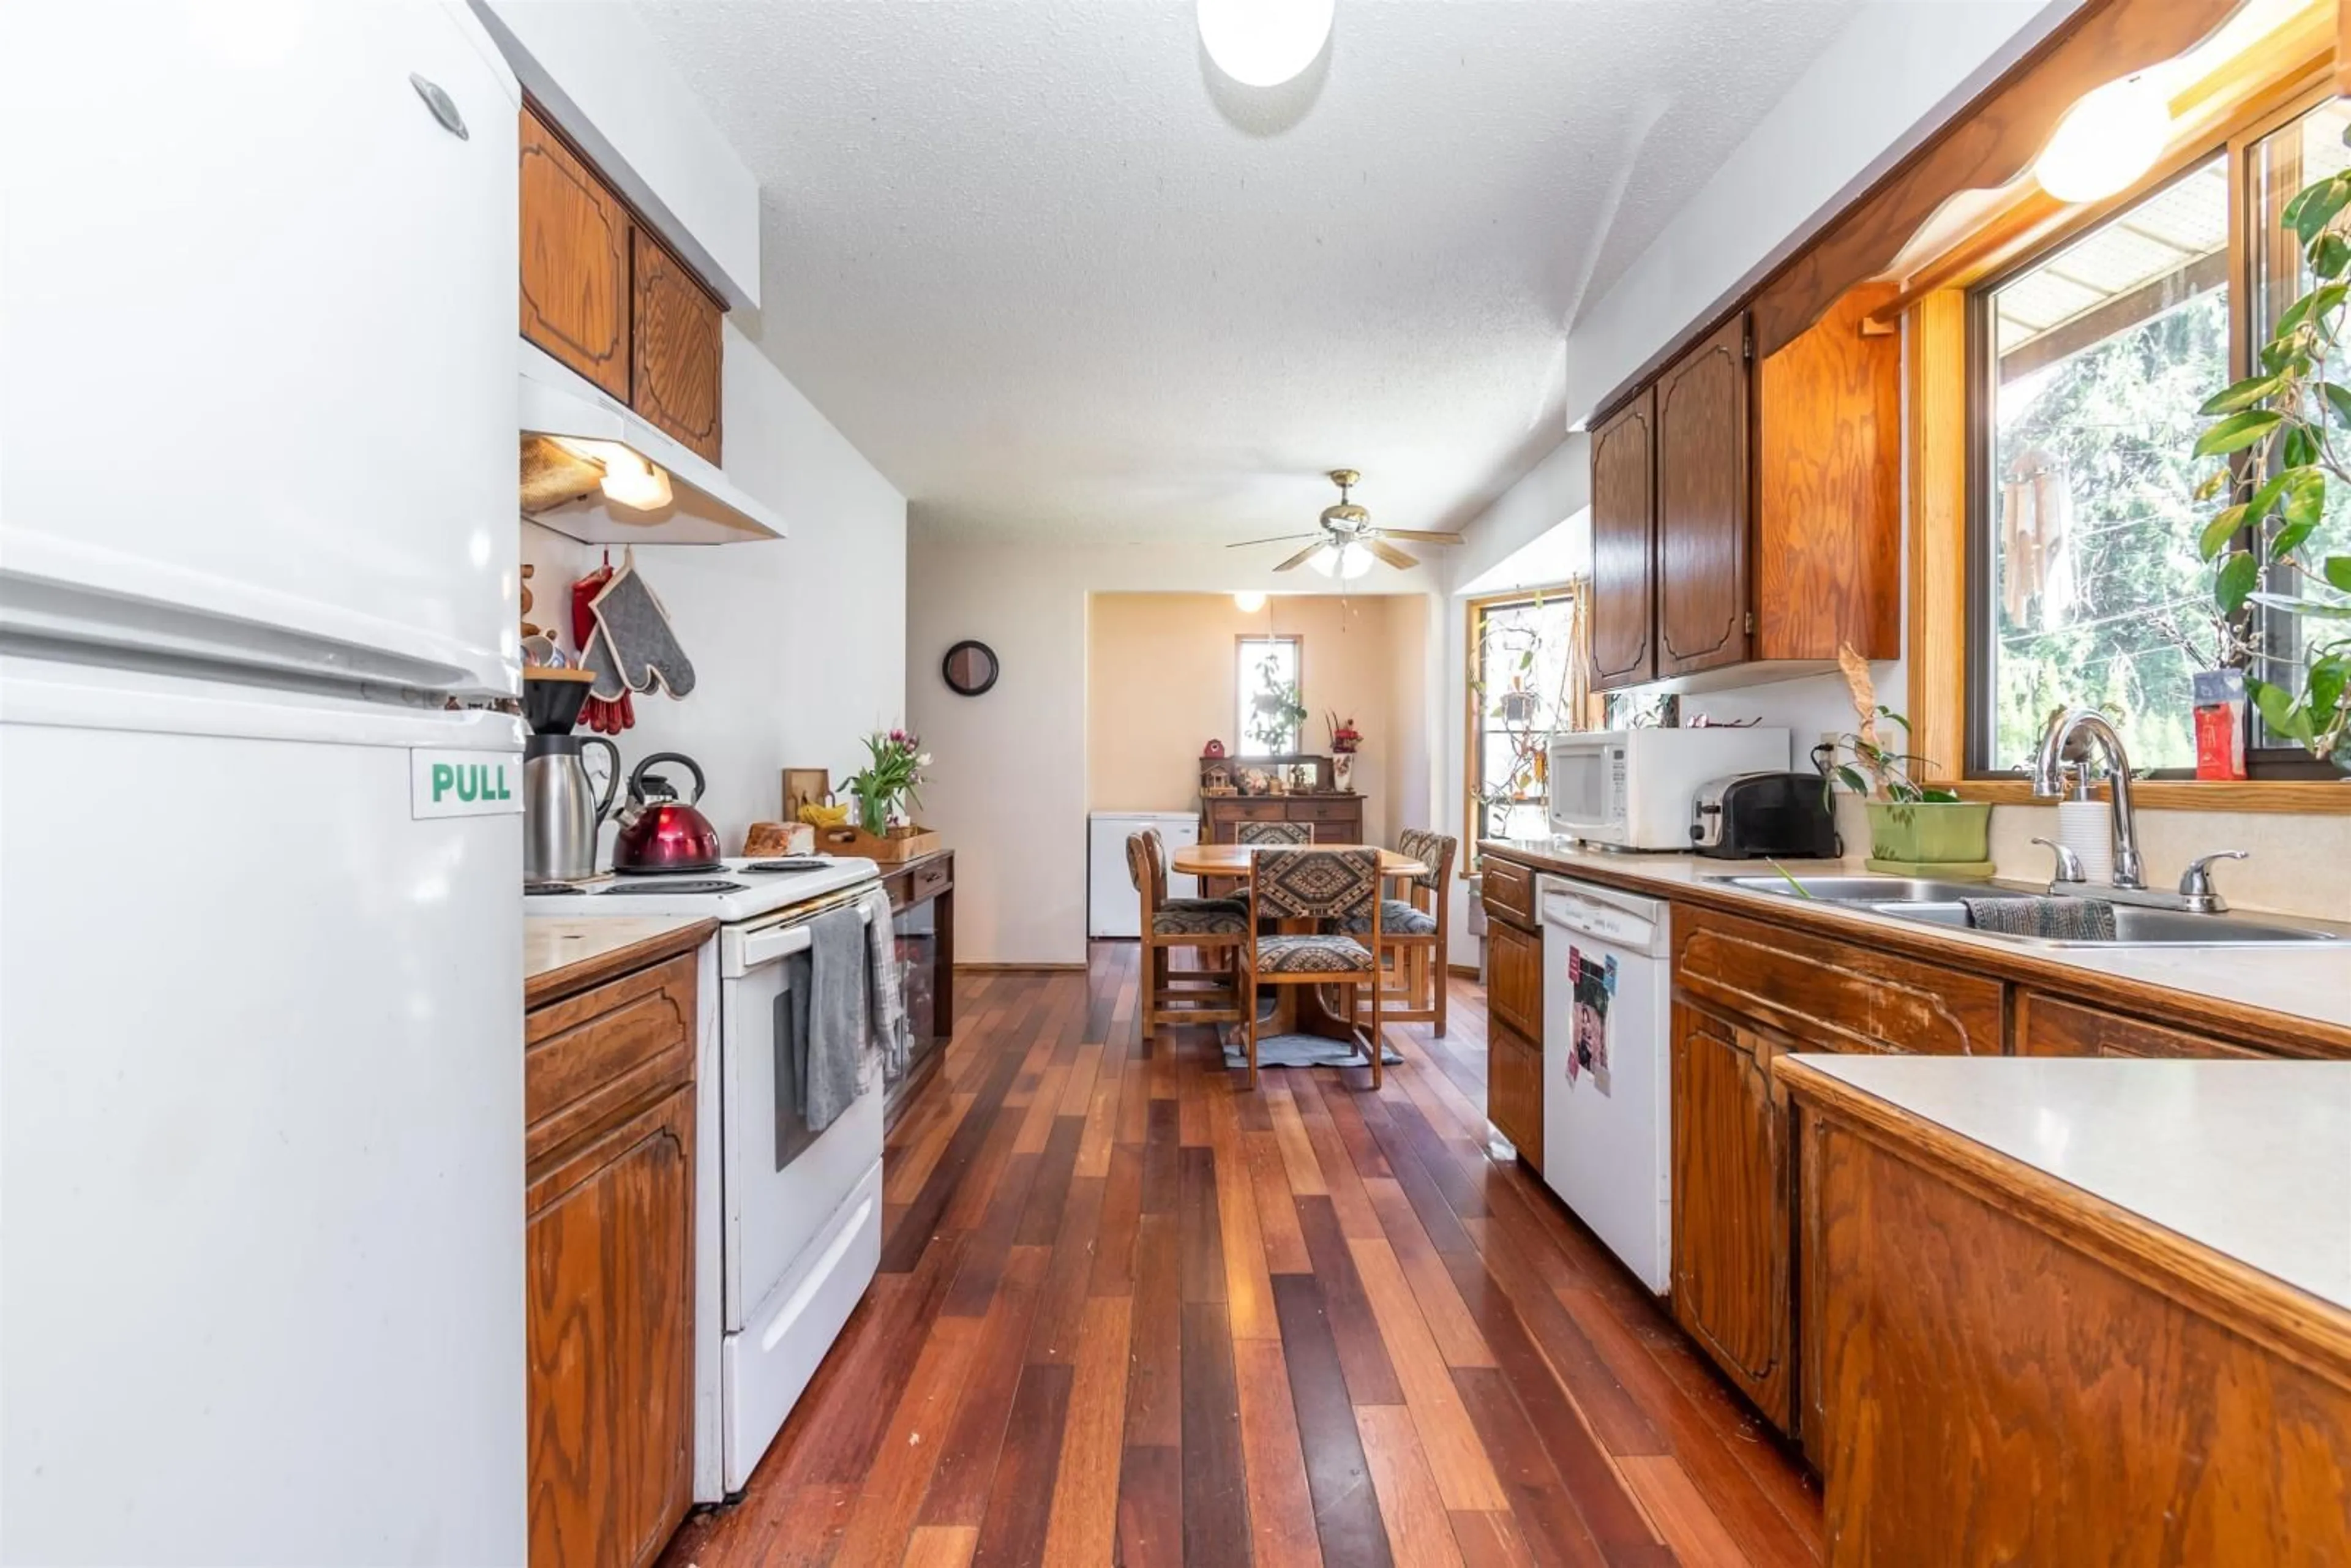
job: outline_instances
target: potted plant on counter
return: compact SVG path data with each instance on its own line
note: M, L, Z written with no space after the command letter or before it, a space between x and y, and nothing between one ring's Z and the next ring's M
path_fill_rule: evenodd
M1962 800L1950 789L1917 783L1912 768L1934 768L1930 761L1908 750L1910 725L1903 716L1878 702L1866 664L1847 645L1838 657L1858 718L1858 728L1816 748L1813 758L1823 775L1823 790L1833 797L1838 783L1864 800L1870 832L1869 870L1888 873L1988 878L1995 872L1989 850L1990 802ZM1899 740L1889 739L1888 730L1899 731Z

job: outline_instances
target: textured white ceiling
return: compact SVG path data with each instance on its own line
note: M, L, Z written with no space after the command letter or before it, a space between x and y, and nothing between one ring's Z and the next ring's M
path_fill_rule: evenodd
M1355 466L1374 520L1396 527L1458 527L1559 438L1564 334L1579 299L1598 295L1823 46L1859 0L1343 0L1326 54L1299 80L1270 90L1234 87L1207 62L1186 0L639 0L655 34L763 186L762 348L912 501L917 521L948 531L1055 537L1242 538L1304 528L1332 497L1322 469Z

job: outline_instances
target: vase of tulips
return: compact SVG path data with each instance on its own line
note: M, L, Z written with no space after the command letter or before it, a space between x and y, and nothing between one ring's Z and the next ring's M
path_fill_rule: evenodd
M906 808L922 804L919 790L931 759L915 736L902 727L865 737L869 765L845 781L857 802L860 826L872 837L886 837L892 828L908 821Z

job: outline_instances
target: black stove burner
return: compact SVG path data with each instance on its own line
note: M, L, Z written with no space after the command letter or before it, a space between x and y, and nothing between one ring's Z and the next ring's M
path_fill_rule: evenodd
M675 894L679 895L705 895L727 894L746 890L747 883L714 878L660 882L618 883L605 889L602 896Z
M570 883L557 881L527 880L524 885L524 893L528 895L583 894L586 890Z
M756 873L785 873L811 871L824 869L831 863L829 857L810 855L749 862L739 869L743 871Z

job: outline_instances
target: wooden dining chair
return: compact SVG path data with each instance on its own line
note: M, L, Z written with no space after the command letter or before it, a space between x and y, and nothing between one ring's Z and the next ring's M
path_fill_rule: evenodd
M1311 824L1284 821L1242 821L1235 826L1236 842L1250 845L1304 845L1311 842Z
M1429 1022L1437 1037L1446 1035L1449 965L1449 901L1447 891L1458 848L1456 838L1429 830L1405 829L1398 834L1397 852L1428 868L1407 881L1405 898L1382 898L1379 946L1386 999L1383 1014L1389 1022ZM1342 928L1360 936L1369 930L1369 923L1360 916Z
M1143 1033L1149 1038L1163 1024L1213 1024L1239 1021L1239 954L1251 926L1245 900L1171 898L1167 894L1167 860L1164 842L1155 830L1144 830L1127 838L1129 873L1141 900ZM1213 965L1220 958L1224 967L1178 970L1169 963L1171 950L1181 947L1196 949Z
M1381 938L1379 852L1375 849L1267 846L1252 856L1249 918L1251 930L1263 931L1263 922L1293 920L1343 925L1360 917L1369 920L1368 930L1359 936L1343 930L1258 935L1243 947L1241 1009L1245 1022L1248 1088L1256 1088L1259 1077L1259 989L1261 986L1326 985L1336 987L1345 998L1351 1026L1359 1013L1358 994L1368 993L1368 1033L1355 1028L1356 1044L1366 1053L1375 1091L1382 1082L1381 995L1377 954Z

